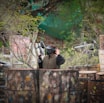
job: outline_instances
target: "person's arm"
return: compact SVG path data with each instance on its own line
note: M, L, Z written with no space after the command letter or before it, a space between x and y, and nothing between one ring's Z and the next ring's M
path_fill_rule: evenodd
M60 65L64 64L65 60L64 57L63 57L59 54L58 56L57 54L56 60L56 64L60 66Z
M56 52L56 57L57 55L56 60L56 64L59 66L63 64L64 64L65 61L64 56L63 58L60 54L60 51L57 47Z
M39 55L38 58L38 64L39 68L43 68L43 61L41 55Z

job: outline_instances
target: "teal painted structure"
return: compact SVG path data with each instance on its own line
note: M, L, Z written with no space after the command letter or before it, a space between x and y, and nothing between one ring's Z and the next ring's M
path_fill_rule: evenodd
M70 1L66 0L63 4L61 3L60 2L57 6L56 4L56 11L54 13L52 12L47 15L49 16L43 16L44 20L39 26L39 28L43 29L45 32L47 34L55 38L60 39L67 39L69 35L73 35L73 32L78 35L80 35L80 32L81 24L83 16L81 12L80 5L78 1L79 0L73 0L69 2ZM38 9L38 8L43 6L43 2L33 3L33 0L31 0L32 8L31 6L32 10L34 10ZM42 16L41 12L40 14L39 12L38 14ZM64 6L62 5L67 4ZM45 0L48 1L50 0Z

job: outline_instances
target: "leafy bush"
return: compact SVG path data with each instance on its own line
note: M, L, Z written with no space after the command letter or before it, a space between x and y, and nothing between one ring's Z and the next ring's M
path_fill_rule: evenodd
M86 66L95 65L99 63L99 58L97 54L96 56L94 51L92 54L86 54L79 52L74 52L74 54L70 56L68 53L64 53L65 58L66 60L65 64L63 64L63 66L61 67L66 69L71 66Z

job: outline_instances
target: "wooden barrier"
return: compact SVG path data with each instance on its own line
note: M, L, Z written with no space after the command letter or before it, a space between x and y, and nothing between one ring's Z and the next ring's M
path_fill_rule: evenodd
M79 74L78 70L71 70L53 69L44 69L38 70L27 69L22 68L24 69L19 68L21 69L8 69L6 72L7 78L6 88L4 91L6 92L7 96L8 102L5 103L48 103L66 103L71 101L73 103L80 103L80 97L78 89L78 78Z
M104 71L104 50L99 50L99 59L100 67L100 71Z
M33 91L25 90L23 91L22 89L21 91L17 90L9 90L11 91L7 91L8 99L8 103L36 103L36 97L35 99L36 95L34 89Z
M99 42L100 46L100 50L104 50L104 35L100 35L99 37L99 41L101 42Z
M7 73L7 87L6 91L7 93L8 103L38 103L38 98L39 98L37 94L38 93L37 76L37 70L33 70L29 69L31 70L23 69L11 69L13 70L8 70Z
M80 103L88 103L88 79L86 78L79 78L79 84L80 98Z
M100 71L104 71L104 35L99 35L99 44L100 44L99 57L100 67Z
M83 77L79 77L79 73L84 73L89 75L92 73L93 75L94 73L93 78L96 72L94 71L90 71L82 72L76 69L77 70L67 69L39 69L35 70L29 69L25 68L27 69L8 69L6 72L7 77L5 78L7 79L6 88L4 91L6 92L8 101L8 102L5 103L97 103L95 102L91 102L90 99L93 101L93 98L101 98L97 100L103 101L102 100L102 95L98 96L97 93L95 96L92 93L93 86L95 86L99 84L99 86L95 87L93 87L99 91L99 87L103 89L104 89L104 82L100 82L97 80L93 80L91 79L87 76ZM101 94L103 93L100 90ZM98 103L100 103L99 101Z
M104 101L104 80L92 80L88 82L88 86L89 98L89 103L103 103Z
M68 70L54 69L50 70L46 69L47 70L43 69L45 70L39 70L39 77L40 83L39 81L40 87L40 103L67 103L71 101L71 103L80 103L79 98L78 91L77 93L78 85L78 71L76 70Z
M85 70L81 70L80 72L79 70L79 89L81 93L81 102L79 103L89 103L89 99L88 86L88 82L91 80L96 80L96 75L97 71L93 71L89 70L90 71L87 70L83 71Z
M79 77L83 77L91 80L92 78L93 80L96 79L96 75L97 71L90 71L92 70L87 71L81 70L83 71L79 71Z
M98 80L104 80L104 72L98 72L97 71L96 76Z

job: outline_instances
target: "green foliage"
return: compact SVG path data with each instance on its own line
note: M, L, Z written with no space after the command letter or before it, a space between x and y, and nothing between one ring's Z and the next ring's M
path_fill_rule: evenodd
M56 5L56 9L52 12L49 13L48 16L46 16L44 21L39 27L45 30L46 33L53 37L60 39L67 40L67 38L68 38L72 39L69 37L74 36L72 37L76 36L75 37L79 35L80 35L80 27L82 18L82 14L80 10L80 5L78 1L79 0L74 0L72 1L64 1L57 4ZM76 34L78 35L75 35Z
M7 20L8 22L7 22L6 26L7 24L6 29L6 30L16 32L18 32L23 35L26 36L32 35L34 33L38 31L38 26L40 22L42 19L41 17L37 16L38 17L33 17L30 15L21 15L17 13L15 13L14 16L10 17L10 15L9 14L7 18L6 16L4 22L6 22ZM10 21L8 21L8 17L9 18L11 18L9 20Z
M89 65L95 65L99 63L99 59L98 55L94 55L94 53L91 54L93 55L89 57L89 54L82 53L80 50L80 52L76 52L72 49L76 44L80 44L85 41L86 42L91 44L94 39L97 43L96 44L97 49L96 47L97 50L99 46L99 35L104 33L104 8L103 3L104 5L104 0L79 0L81 5L80 4L81 8L81 12L83 13L83 19L80 23L79 26L80 24L80 38L76 35L78 35L75 31L75 29L71 29L70 33L71 35L65 40L67 40L65 45L66 45L65 51L68 52L63 54L65 54L66 62L64 66L67 68L68 66L72 66Z
M91 66L95 65L99 63L99 57L97 56L91 55L93 56L91 56L87 54L81 54L83 53L73 51L73 55L69 55L68 51L67 53L64 53L64 55L66 59L66 61L64 65L63 64L63 68L68 68L70 66L90 66L91 64Z
M0 48L1 48L3 44L1 40L0 43Z
M92 2L92 7L90 8L92 12L95 12L99 14L99 13L104 14L104 0L97 0Z
M2 30L5 24L5 23L1 21L0 24L0 30Z
M39 24L42 18L40 16L34 17L32 17L29 10L28 11L25 15L20 14L20 12L18 12L22 9L25 9L25 7L21 5L21 2L28 2L24 0L17 1L19 0L10 0L8 1L8 0L1 3L3 4L0 4L0 17L1 15L0 20L1 20L0 24L0 28L3 26L6 30L11 31L17 32L18 31L22 33L24 35L30 34L28 33L35 31L33 32L37 31L38 27Z

